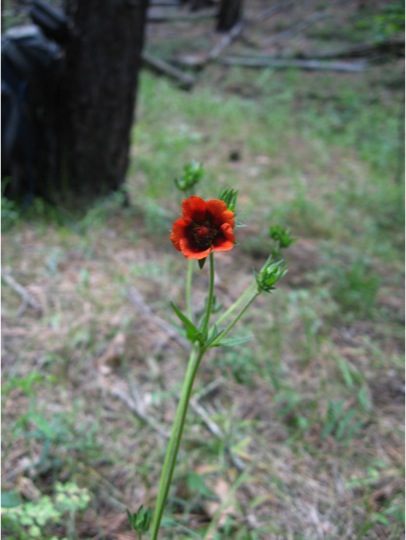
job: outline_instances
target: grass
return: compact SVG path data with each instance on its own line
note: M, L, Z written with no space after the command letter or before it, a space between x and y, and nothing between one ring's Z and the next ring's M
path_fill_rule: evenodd
M214 91L215 69L191 94L181 93L164 80L143 73L127 186L133 206L123 209L120 196L100 203L81 216L55 211L38 202L22 214L4 200L3 264L43 307L42 317L23 304L16 292L3 282L4 351L3 356L3 489L22 494L25 500L55 508L60 482L71 482L91 499L75 504L62 520L35 524L44 539L126 535L125 508L153 505L165 444L155 429L132 414L116 392L140 394L147 415L168 431L184 370L183 353L156 323L128 302L128 289L136 287L159 316L169 320L168 300L182 303L185 265L167 241L171 223L178 216L180 199L173 182L189 160L203 162L207 173L198 190L205 197L216 196L221 185L240 189L238 218L249 226L237 231L239 244L232 253L218 257L219 301L228 306L249 283L253 268L260 267L272 245L268 229L278 223L288 226L298 241L287 250L289 272L271 298L259 298L238 331L256 338L236 349L225 349L203 364L196 387L201 406L224 434L220 438L208 433L204 418L191 409L169 505L164 538L228 538L245 540L277 538L398 538L404 533L403 494L403 293L403 185L399 181L399 93L387 87L385 71L379 84L374 68L363 78L263 71L250 75L238 69L228 71ZM30 526L21 520L9 529L16 539L30 539ZM199 304L207 284L206 268L196 278L195 303ZM230 460L230 448L242 466L239 470Z

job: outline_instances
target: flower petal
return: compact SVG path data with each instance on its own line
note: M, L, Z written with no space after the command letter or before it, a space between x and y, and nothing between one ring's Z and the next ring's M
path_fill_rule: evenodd
M210 254L211 248L205 249L207 250L202 251L197 247L193 246L186 237L185 237L180 240L180 250L185 257L189 259L197 259L197 260L205 258Z
M227 251L233 248L235 243L235 239L232 228L228 223L224 223L221 227L221 231L213 243L213 251Z
M234 217L234 213L228 209L226 204L223 200L213 199L208 201L207 202L207 209L213 217L214 222L218 225L220 225L225 222L229 223L233 228L235 222Z
M195 196L192 196L182 202L182 213L183 217L188 218L192 220L196 223L200 223L204 221L206 216L207 205L205 201L199 197Z
M175 248L180 251L180 240L185 236L187 227L191 222L191 220L186 218L180 218L174 222L170 238Z

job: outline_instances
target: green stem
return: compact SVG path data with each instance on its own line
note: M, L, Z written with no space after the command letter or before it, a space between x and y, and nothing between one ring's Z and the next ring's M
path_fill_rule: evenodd
M209 322L211 314L214 294L214 256L212 251L209 256L210 264L209 287L209 291L208 296L206 312L202 328L202 334L206 340L206 338Z
M260 294L261 293L257 290L251 297L247 302L241 311L237 316L219 335L215 340L214 342L210 344L210 347L213 347L217 345L221 340L223 338L228 334L244 314L248 308L252 303Z
M187 274L186 283L186 314L188 318L192 321L192 317L191 296L192 281L193 271L193 265L195 261L191 258L188 262Z
M166 454L160 481L158 493L158 497L152 523L151 540L157 540L164 509L168 495L173 475L185 421L194 381L201 360L204 353L204 349L200 348L199 349L193 348L190 357L175 418L169 443Z
M252 290L254 287L257 288L257 285L255 281L254 281L228 309L217 319L216 324L217 325L221 324L226 319L245 301L248 296L252 295Z

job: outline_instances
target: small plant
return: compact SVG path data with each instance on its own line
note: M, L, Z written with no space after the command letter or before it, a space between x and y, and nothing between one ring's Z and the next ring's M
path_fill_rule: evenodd
M11 500L10 492L2 496L2 525L4 530L8 532L10 540L32 540L37 538L43 540L56 540L57 536L51 534L52 527L60 526L66 523L67 536L72 537L76 514L85 510L90 502L90 496L87 490L78 486L74 482L64 483L55 483L55 493L51 496L45 495L40 497L37 501L22 502L18 497L14 497L14 503L8 504Z

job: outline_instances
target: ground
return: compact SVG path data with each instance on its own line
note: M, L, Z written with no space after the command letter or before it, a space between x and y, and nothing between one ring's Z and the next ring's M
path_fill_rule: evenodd
M165 446L185 370L186 350L168 302L183 306L187 262L168 241L171 224L180 214L181 196L172 183L189 160L202 161L207 174L196 190L202 197L216 197L221 186L239 189L237 218L246 225L236 230L237 244L232 251L216 255L216 296L227 308L249 284L271 251L270 226L279 223L290 228L297 241L285 251L288 273L272 294L260 296L235 331L236 336L253 335L247 344L210 352L199 372L162 532L163 539L200 538L261 539L398 539L404 535L404 437L403 94L403 59L391 58L356 73L232 69L214 62L197 74L195 88L188 94L163 78L142 74L127 184L131 205L125 207L120 193L82 214L50 208L38 201L22 214L3 200L3 393L3 499L13 507L5 517L4 538L90 538L123 540L132 538L124 509L154 505ZM332 51L380 38L385 2L375 2L362 10L362 2L331 3L299 2L269 18L262 16L269 3L256 1L246 8L247 28L222 55L256 53L278 55ZM220 39L210 20L149 25L147 50L166 59L208 50ZM209 272L196 267L193 292L195 309L203 307ZM270 38L320 11L322 15L293 37L271 42ZM58 490L65 489L65 503L58 499ZM16 508L21 510L19 517L9 518Z

